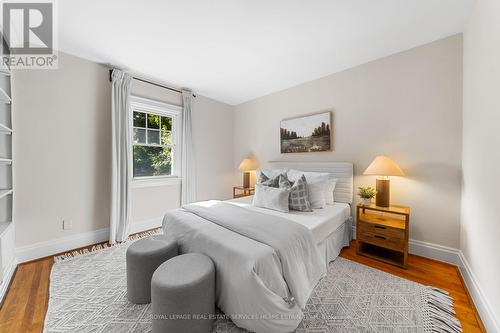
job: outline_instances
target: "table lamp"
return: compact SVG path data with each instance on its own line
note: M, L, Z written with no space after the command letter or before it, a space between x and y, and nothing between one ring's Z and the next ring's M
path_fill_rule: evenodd
M239 170L244 172L243 173L243 187L245 188L249 188L250 186L250 171L252 171L256 170L259 166L257 162L249 158L245 158L240 164L239 166Z
M404 176L404 174L400 167L390 158L386 156L381 155L376 157L364 172L363 175L373 175L378 176L376 183L376 205L382 207L390 207L390 183L389 176Z

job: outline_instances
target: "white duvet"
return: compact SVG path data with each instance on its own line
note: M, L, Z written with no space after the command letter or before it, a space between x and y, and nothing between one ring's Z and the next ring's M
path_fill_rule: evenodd
M218 307L240 327L256 332L292 332L302 320L302 309L305 305L313 288L326 271L326 264L321 258L310 230L293 221L220 201L208 201L189 205L166 214L163 223L164 233L178 240L181 253L194 252L207 254L216 264L216 298Z

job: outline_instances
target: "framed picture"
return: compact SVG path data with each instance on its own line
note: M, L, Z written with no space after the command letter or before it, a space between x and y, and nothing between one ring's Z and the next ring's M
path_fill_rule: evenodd
M281 153L317 152L328 151L332 150L333 143L332 112L324 112L321 113L282 120L280 127Z

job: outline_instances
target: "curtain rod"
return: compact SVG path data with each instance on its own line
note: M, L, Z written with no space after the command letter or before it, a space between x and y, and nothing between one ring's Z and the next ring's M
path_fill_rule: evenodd
M150 84L156 86L169 90L179 93L182 93L182 91L178 89L174 88L164 85L154 82L148 80L133 76L132 78L135 80ZM113 69L109 69L109 77L110 83L112 80L112 73ZM196 95L194 94L191 95L196 98Z

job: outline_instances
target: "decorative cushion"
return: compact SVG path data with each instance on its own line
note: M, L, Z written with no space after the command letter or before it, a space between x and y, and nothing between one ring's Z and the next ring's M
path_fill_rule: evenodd
M307 172L291 169L287 171L288 180L295 181L304 175L308 183L309 197L313 209L321 208L325 208L327 204L333 204L334 201L333 192L334 191L337 179L333 178L333 174L328 173L316 172Z
M303 176L305 176L307 182L309 198L311 205L313 209L320 209L326 207L326 197L325 199L326 185L329 177L329 173L309 172L305 172L297 170L292 169L287 172L288 177L291 181L295 181Z
M260 184L256 184L255 189L255 193L253 199L253 205L257 207L265 208L269 209L289 213L289 208L288 201L291 190L287 188L276 188L267 186Z
M287 172L288 169L282 168L266 168L268 169L263 168L259 168L256 172L257 179L259 179L260 174L263 174L269 178L274 178L279 175Z
M279 184L280 188L288 188L291 190L289 198L289 209L293 210L311 212L312 210L309 198L306 179L304 175L300 178L294 182L289 181L286 174L280 175L280 180Z
M329 178L326 184L325 189L325 198L326 204L330 205L334 204L334 192L338 179L334 178Z
M260 173L258 178L257 180L257 184L265 185L266 186L278 188L279 186L279 180L281 175L278 175L272 178L271 179L264 174L265 173Z
M268 180L269 180L269 176L268 178L264 173L259 173L257 176L256 184L260 184Z
M326 207L325 190L327 179L326 177L317 177L312 180L307 182L308 186L309 196L310 201L313 209L322 209Z

